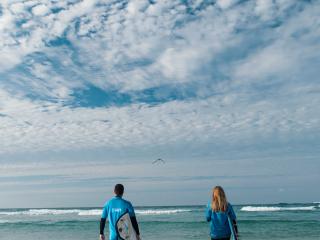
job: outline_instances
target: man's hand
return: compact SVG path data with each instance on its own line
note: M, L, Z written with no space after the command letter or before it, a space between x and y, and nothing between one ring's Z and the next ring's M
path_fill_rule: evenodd
M105 240L105 236L102 234L100 234L100 240Z
M137 235L137 240L141 240L140 235Z

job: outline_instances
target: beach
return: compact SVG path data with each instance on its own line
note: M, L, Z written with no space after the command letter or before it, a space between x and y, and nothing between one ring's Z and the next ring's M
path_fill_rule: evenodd
M73 240L71 239L83 240L98 239L100 214L102 209L96 207L94 208L75 208L35 209L0 209L0 239L15 240L21 239L28 240L46 239L53 240ZM315 240L320 238L320 203L288 204L282 203L280 204L255 204L235 205L234 208L238 218L238 223L241 239L258 239L262 240L267 239L302 239ZM189 239L208 239L209 233L209 225L204 218L205 205L197 206L136 207L136 213L140 228L142 239L153 240L168 239L166 240ZM108 234L108 224L106 227L106 234Z

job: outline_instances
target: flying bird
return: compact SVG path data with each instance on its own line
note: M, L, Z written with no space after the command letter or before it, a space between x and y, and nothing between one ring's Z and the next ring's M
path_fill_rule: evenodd
M165 164L165 161L163 159L159 158L155 160L151 163L154 164L160 163Z

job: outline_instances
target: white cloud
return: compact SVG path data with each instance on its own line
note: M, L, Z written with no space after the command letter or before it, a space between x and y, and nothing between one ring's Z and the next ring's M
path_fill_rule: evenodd
M196 63L202 60L203 54L202 56L201 52L193 49L184 50L180 50L169 48L163 54L158 60L159 68L160 72L162 72L165 77L170 79L174 78L183 80L187 80L198 65Z
M1 60L0 70L5 73L8 69L13 68L18 64L25 64L25 57L33 53L42 53L51 57L55 52L59 52L61 62L66 62L66 69L76 72L85 77L81 80L75 82L75 86L68 78L64 83L68 82L69 93L83 81L81 85L92 84L104 89L113 88L123 91L138 90L169 84L185 83L197 81L212 84L212 77L221 74L231 78L239 76L230 74L234 71L241 75L247 71L245 66L250 66L250 61L259 61L266 65L257 66L255 70L258 76L260 71L262 75L268 67L272 67L270 61L275 62L272 66L279 68L284 67L282 59L288 59L292 55L298 59L297 53L301 50L284 47L288 39L283 36L276 30L262 34L261 38L257 34L257 41L263 41L264 36L268 39L282 38L282 43L261 45L261 49L249 49L251 38L238 29L263 29L267 20L272 22L281 21L285 22L281 28L285 30L292 20L288 20L285 12L294 7L294 3L286 1L277 2L259 1L249 1L241 4L236 1L219 1L214 5L206 5L201 1L193 1L189 6L195 13L194 17L188 14L186 6L179 1L162 1L151 4L147 1L130 1L123 9L122 2L108 2L98 5L99 1L76 1L70 2L42 1L28 2L6 2L2 5L4 10L0 20L0 34L2 39ZM248 48L249 58L244 57L238 62L223 60L223 56L232 54L230 48L239 49L243 45ZM32 86L47 85L47 89L52 89L49 76L38 79L23 76L24 84ZM71 42L71 47L62 46L46 47L47 42L64 39ZM296 15L309 15L317 9L317 4L311 7L305 4L307 9ZM28 7L32 7L31 11L38 11L41 16L35 17L29 13ZM306 18L301 18L307 28L312 27L312 23ZM210 71L213 62L224 62ZM65 78L65 70L58 73L60 79ZM54 8L61 8L59 12L47 14ZM40 89L34 88L36 94L45 95ZM266 56L269 60L260 61L259 56ZM15 25L19 20L23 22L21 27ZM261 16L260 20L252 20L256 15ZM255 52L258 52L256 60L252 59ZM290 40L295 42L295 46L299 45L298 40ZM53 71L47 71L53 73L56 66L52 65ZM285 68L274 73L288 70ZM79 62L85 66L76 66ZM239 64L244 64L242 69ZM281 60L281 64L275 63Z
M308 78L308 83L316 82L317 76L316 69L318 69L320 65L320 59L318 53L320 49L320 43L315 40L320 31L319 27L311 23L312 22L316 21L315 13L318 10L317 7L307 6L305 11L301 12L286 22L286 24L279 26L277 30L274 33L272 41L268 46L258 49L246 58L234 63L234 74L232 77L238 84L242 85L248 83L255 83L273 81L279 83L288 84L293 81L297 81L306 84L304 78ZM295 88L300 88L301 84L297 84Z
M223 9L227 9L228 8L237 2L237 0L217 0L217 2L216 2L219 7Z
M151 4L146 1L130 1L127 5L122 2L104 1L91 1L45 1L3 2L0 20L0 77L7 80L0 82L2 99L0 113L7 115L0 118L2 126L0 131L5 141L0 142L0 152L29 151L44 151L50 149L59 149L132 146L142 146L147 143L158 145L197 141L205 143L234 141L256 135L271 135L275 132L288 137L296 132L307 132L318 127L317 111L312 110L318 97L309 91L320 88L317 81L319 43L317 39L319 27L315 22L320 7L318 3L303 3L300 12L294 8L295 3L287 1L278 2L248 1L241 3L234 1L220 1L210 6L201 1L195 1L187 7L180 1L161 1ZM176 89L179 84L197 85L198 89L189 89L197 98L184 101L170 101L151 107L138 103L132 106L88 109L62 106L72 100L72 93L91 84L106 90L116 90L123 93L165 86ZM275 85L274 89L267 89L269 80ZM42 100L27 100L30 95ZM300 102L291 100L300 97ZM279 26L274 27L275 21Z
M127 10L129 17L135 17L137 13L141 11L146 9L150 3L146 0L133 0L129 2L128 3Z
M42 102L33 102L16 99L2 92L0 113L1 131L2 140L0 144L1 153L12 152L26 152L57 150L103 148L116 149L128 147L136 148L150 146L189 144L193 142L208 144L215 144L226 143L237 146L239 140L252 142L255 137L260 136L266 139L271 139L276 136L285 137L306 133L318 127L320 123L317 117L316 103L307 98L302 102L293 101L282 106L272 101L260 101L253 103L244 95L217 97L189 102L171 102L152 107L135 105L119 108L115 107L90 109L80 108L72 109Z
M255 11L258 16L262 16L260 17L265 20L269 20L272 19L274 13L276 9L276 5L273 0L259 0L257 1L256 2Z
M193 1L167 0L156 1L70 0L66 1L46 0L2 0L0 15L0 148L1 202L2 206L21 206L21 202L39 207L39 202L73 206L100 203L102 185L112 186L111 182L124 176L130 178L125 184L138 195L132 195L139 200L139 194L146 189L155 190L146 201L162 204L164 195L174 198L172 194L162 194L178 190L188 192L183 199L197 199L198 204L212 184L212 169L218 169L222 178L215 178L214 182L237 190L231 191L247 201L246 196L262 196L265 189L277 190L279 182L285 190L295 185L297 194L302 186L309 186L311 196L319 179L318 168L320 130L319 40L320 30L318 18L320 5L318 1L259 1L240 1L236 0L208 1L197 0ZM103 89L111 103L106 107L74 107L74 102L91 100L81 91L91 86ZM155 157L168 157L167 165L155 167L148 162ZM131 94L134 104L126 104L116 99L122 94ZM158 96L169 96L154 104L148 105ZM181 205L181 199L172 201ZM310 196L305 193L303 201ZM280 201L275 197L271 201Z
M251 80L256 80L261 78L261 76L266 77L271 77L277 74L282 73L288 73L292 69L293 63L297 59L293 59L291 55L290 57L290 52L286 52L282 47L273 46L272 48L268 49L264 49L251 57L245 60L242 64L238 64L236 68L235 77L242 85L245 80L253 81Z
M37 16L42 16L47 14L51 11L50 10L46 5L45 5L42 4L38 5L32 8L32 13Z
M25 7L24 3L20 2L16 2L18 3L14 3L10 5L10 10L12 11L16 14L23 13Z

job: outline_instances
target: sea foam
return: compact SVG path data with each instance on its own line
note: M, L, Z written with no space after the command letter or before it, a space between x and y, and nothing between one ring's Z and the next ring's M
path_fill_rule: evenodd
M78 214L86 210L74 209L28 209L30 210L18 211L0 211L0 215L10 215L8 216L15 215L27 215L31 216L48 215L57 215L74 214Z
M254 212L265 212L282 211L311 211L316 209L316 207L314 206L296 207L284 207L266 206L246 206L241 208L241 211Z
M137 210L136 213L140 215L167 215L181 213L186 212L190 212L193 210L187 209L157 209L151 210L152 209L148 210Z
M27 215L31 216L50 215L66 215L75 214L81 216L100 216L102 212L102 209L91 209L87 210L81 209L28 209L30 210L16 211L0 211L0 215L14 216L15 215ZM181 213L185 212L189 212L192 210L188 209L149 209L141 210L141 209L135 211L137 215L165 215Z

